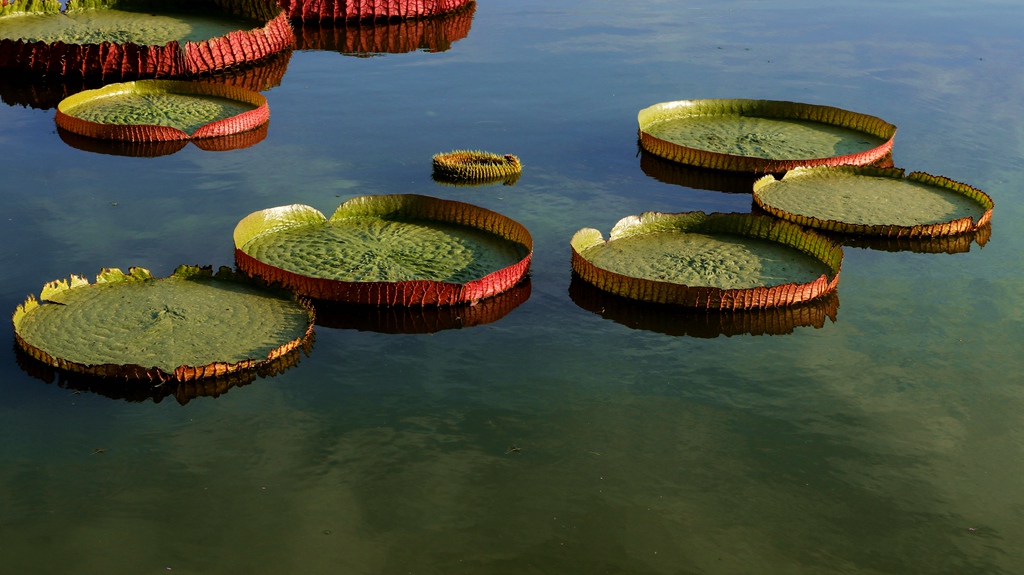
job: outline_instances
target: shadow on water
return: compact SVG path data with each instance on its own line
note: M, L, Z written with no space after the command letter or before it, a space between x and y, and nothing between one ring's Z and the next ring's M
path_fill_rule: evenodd
M55 109L63 99L82 91L99 88L112 83L139 79L134 77L91 76L85 77L64 77L57 75L35 73L10 69L0 69L0 98L6 105L45 110ZM194 82L225 84L259 92L268 90L281 84L293 51L288 50L255 63L193 78Z
M360 57L371 57L377 54L397 54L417 51L442 52L451 48L452 44L468 36L475 11L475 2L453 12L429 18L377 22L369 21L340 22L334 25L293 21L296 39L296 49L338 52L345 55Z
M531 292L531 281L529 276L509 290L473 304L421 307L390 307L316 300L311 300L315 311L315 324L322 327L394 334L428 334L446 330L466 328L492 323L502 318L530 298Z
M313 348L314 337L310 336L303 344L272 361L253 369L236 372L228 375L183 382L172 380L157 384L150 382L79 374L55 368L32 357L14 343L13 347L17 364L27 374L46 383L78 392L90 392L110 398L134 402L143 402L149 400L159 404L165 397L173 397L181 406L198 397L218 397L226 393L232 388L248 385L260 378L274 377L297 365L304 353L307 357Z
M569 286L569 296L579 307L632 329L651 331L676 336L687 336L701 338L730 337L736 335L782 335L791 333L797 328L810 326L820 330L828 320L835 323L840 305L836 291L804 304L758 310L734 311L696 310L683 307L636 301L603 291L590 284L574 273Z
M56 132L62 141L73 148L88 152L110 155L133 157L157 157L173 154L183 149L190 143L205 151L228 151L252 147L265 139L269 129L269 122L265 122L255 129L220 137L189 140L178 140L154 142L137 142L94 138L73 133L58 127Z

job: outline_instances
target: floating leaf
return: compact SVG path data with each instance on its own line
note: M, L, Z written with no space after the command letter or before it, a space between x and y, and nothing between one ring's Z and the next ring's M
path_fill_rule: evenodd
M252 130L265 124L269 118L269 110L265 97L255 92L229 85L166 80L142 80L133 82L111 84L102 88L84 91L64 99L58 106L55 121L60 129L91 138L135 142L154 142L225 137Z
M641 110L638 115L640 146L653 154L681 163L719 170L767 173L779 173L801 166L826 165L867 165L879 160L891 150L896 127L878 118L831 107L781 101L725 99L721 100L688 100L660 103Z
M233 232L239 269L311 298L377 305L419 306L424 305L446 305L476 301L510 289L522 279L529 267L533 245L529 232L520 224L500 214L470 204L417 195L362 196L343 203L329 220L316 209L303 205L282 206L256 212L241 220Z
M788 305L812 300L834 290L837 286L842 257L842 249L830 240L791 223L764 216L744 214L706 214L699 212L672 214L648 212L620 220L612 230L609 240L605 241L598 230L587 228L579 230L571 240L573 270L584 280L605 291L635 300L710 309L757 309Z
M522 167L520 160L516 156L509 154L499 155L483 151L456 150L433 156L433 177L435 181L459 183L463 182L483 184L488 183L505 182L510 185L515 183L521 173Z
M64 370L96 376L158 381L174 380L187 381L257 368L302 345L312 335L312 313L291 294L280 290L270 290L224 268L214 276L212 269L183 265L168 278L156 279L145 268L133 268L126 274L116 269L103 269L94 285L79 277L47 283L38 300L30 296L14 313L13 319L17 344L30 356L43 363Z
M0 68L14 68L64 76L78 76L178 78L212 72L260 60L291 47L294 37L287 16L272 0L204 0L183 11L179 3L168 0L69 0L63 13L58 2L22 0L5 5L0 15Z
M942 177L916 172L905 177L902 169L887 169L867 167L795 168L780 180L767 175L754 184L754 200L759 208L772 215L810 227L829 231L879 236L912 238L944 236L976 231L990 222L994 203L989 196L976 188Z

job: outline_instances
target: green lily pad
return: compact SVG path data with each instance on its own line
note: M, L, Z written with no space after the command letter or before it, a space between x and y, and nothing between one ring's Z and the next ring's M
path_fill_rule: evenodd
M525 228L502 215L468 204L415 195L364 196L343 203L330 219L310 206L294 205L259 211L243 219L235 229L236 258L241 269L309 297L381 305L443 305L473 301L505 291L515 285L528 269L533 242Z
M22 349L39 361L65 370L93 375L162 381L172 379L184 381L252 369L274 360L301 345L312 333L312 313L290 293L255 284L223 267L216 275L208 268L181 266L169 278L157 279L141 268L132 268L127 275L116 269L104 269L93 284L78 276L49 283L43 289L37 301L33 296L17 308L13 317L17 341Z
M685 100L657 104L640 111L638 115L641 146L652 153L674 161L706 168L735 171L778 173L800 166L825 165L866 165L876 161L890 151L896 128L878 118L830 107L790 102L761 100Z
M793 169L780 180L769 175L757 181L754 187L754 199L758 206L772 215L811 227L832 231L873 235L917 237L941 236L975 231L989 222L994 204L991 198L982 191L949 179L916 172L905 178L903 170L859 167Z
M257 93L241 88L219 84L163 80L142 80L133 82L111 84L99 89L84 91L64 99L59 105L55 120L60 128L88 137L139 142L169 141L182 139L220 137L253 129L266 123L269 118L269 110L264 97Z
M175 11L169 3L167 8L157 13L111 8L79 8L74 5L65 13L57 12L29 13L16 17L0 18L0 39L23 40L27 42L42 42L47 43L62 42L66 44L132 43L140 45L164 45L170 42L196 42L210 39L236 31L258 28L264 24L258 20L212 10L190 11Z
M705 214L701 212L674 214L649 212L621 219L613 229L609 240L605 241L598 230L585 227L572 237L573 269L584 280L612 293L637 300L716 309L753 309L787 305L813 299L832 291L837 284L842 255L841 248L825 238L794 225L771 218L744 214Z
M69 0L65 7L55 0L15 0L0 7L0 68L17 68L51 75L84 77L98 75L108 79L151 77L165 78L193 76L254 62L287 49L295 42L287 16L273 0L233 0L227 3L220 0Z

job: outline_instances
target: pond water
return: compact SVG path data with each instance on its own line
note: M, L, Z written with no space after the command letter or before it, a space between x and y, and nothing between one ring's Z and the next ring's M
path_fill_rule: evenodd
M372 38L304 30L304 47L396 52L364 58L317 49L291 52L284 77L266 92L272 118L265 139L248 148L217 152L191 146L153 159L94 153L69 147L56 132L50 92L7 73L2 76L0 116L0 309L10 310L50 279L140 265L166 276L179 264L233 265L232 229L245 214L272 206L303 202L329 214L345 199L364 194L416 193L466 201L503 213L530 228L536 247L530 283L505 301L429 317L336 317L316 329L315 346L291 369L244 385L181 389L159 401L119 399L23 371L12 348L0 362L0 569L5 573L787 573L1024 573L1024 379L1020 372L1024 322L1024 209L1024 72L1021 4L1009 1L864 3L717 1L479 0L468 26L384 26ZM667 167L637 153L636 113L656 102L698 98L763 98L829 105L877 116L896 125L895 165L961 180L988 192L997 203L990 238L956 254L847 246L836 307L777 316L724 317L624 308L571 282L569 238L581 227L609 230L621 217L646 211L749 211L753 200L731 179ZM443 187L429 177L432 154L462 148L517 154L525 167L515 186Z

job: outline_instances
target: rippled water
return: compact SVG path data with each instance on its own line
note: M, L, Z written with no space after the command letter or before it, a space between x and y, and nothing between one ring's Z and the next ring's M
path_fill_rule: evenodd
M5 75L0 83L0 195L0 308L11 309L51 279L138 264L166 276L180 263L232 265L232 227L251 211L292 203L306 203L326 213L356 195L410 192L466 201L509 215L531 230L536 247L530 286L487 308L414 319L344 309L318 329L311 353L278 376L156 393L158 402L118 389L22 369L12 346L0 368L0 571L14 573L781 573L1023 573L1024 379L1021 375L1024 144L1021 6L1010 2L828 3L479 0L469 26L391 26L369 39L349 33L301 34L303 50L292 53L280 83L265 92L273 115L265 139L248 148L216 152L190 145L173 154L141 159L69 147L55 131L53 92ZM986 190L997 202L990 238L962 253L921 253L922 246L846 247L838 303L785 316L709 317L627 307L571 283L568 239L582 226L608 231L620 217L649 210L750 211L751 198L735 180L676 168L637 154L636 112L656 102L695 98L762 98L826 104L878 116L900 127L893 152L896 166L948 176ZM525 167L517 185L464 188L437 185L430 177L430 156L456 147L517 154ZM386 47L396 53L357 59L324 48L373 53Z

